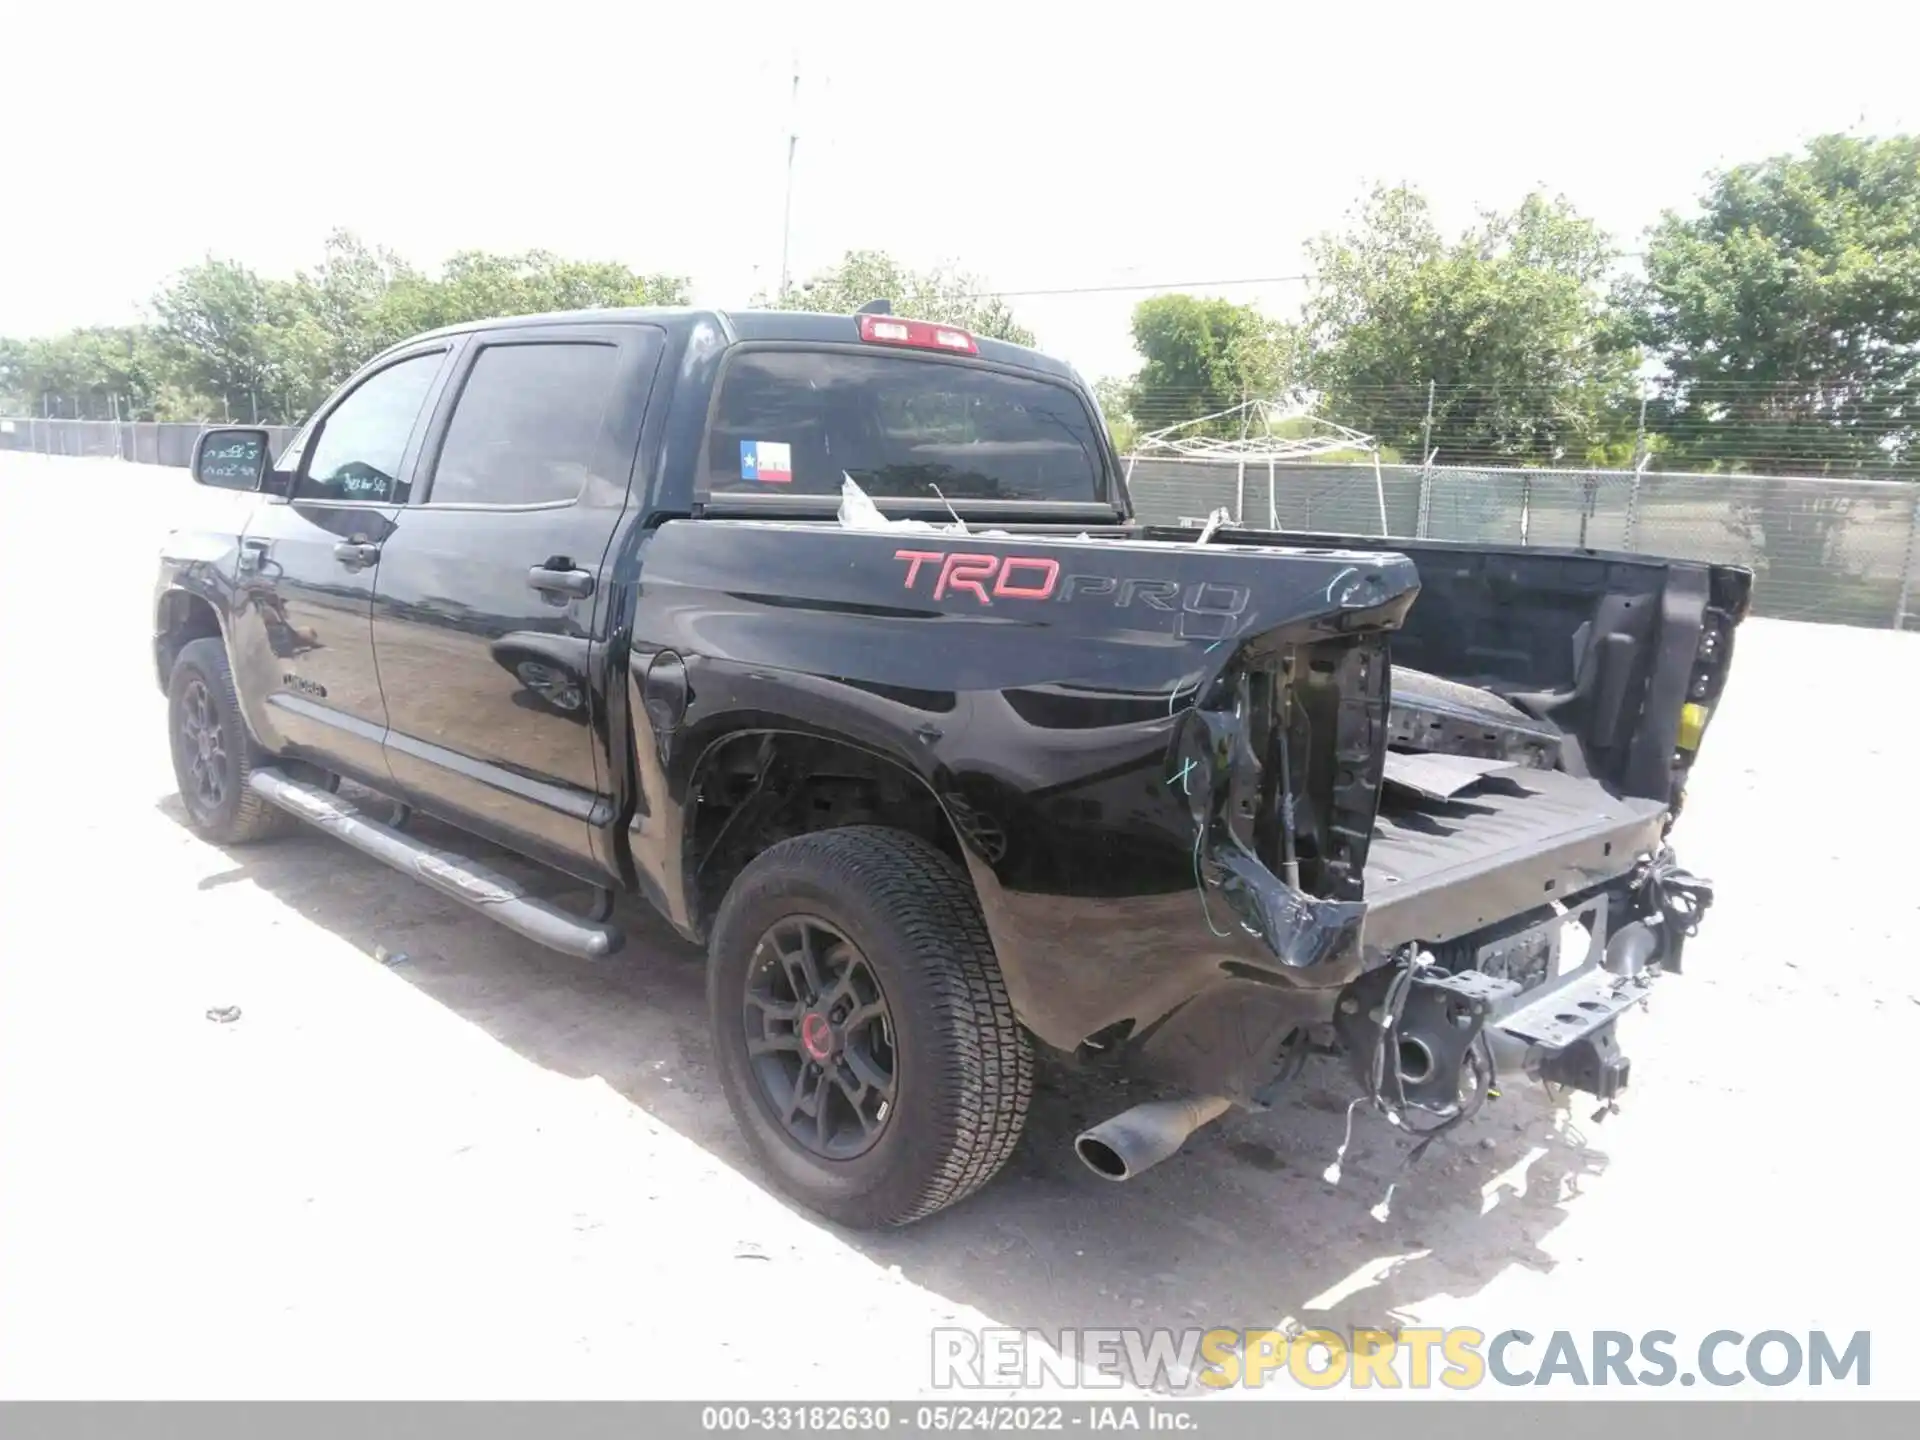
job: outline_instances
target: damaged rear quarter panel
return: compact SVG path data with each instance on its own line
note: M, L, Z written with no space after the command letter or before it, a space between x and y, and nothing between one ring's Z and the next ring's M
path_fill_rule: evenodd
M766 729L832 736L867 748L918 776L936 795L961 839L1017 1014L1042 1041L1063 1050L1120 1021L1143 1031L1216 981L1255 975L1260 986L1336 985L1353 972L1360 905L1352 900L1315 901L1284 890L1255 855L1249 817L1231 817L1230 760L1188 758L1229 757L1247 722L1232 720L1242 675L1288 642L1375 650L1384 668L1383 632L1398 624L1419 590L1412 562L1394 555L1033 537L853 532L835 526L706 520L665 524L645 545L635 603L632 675L643 676L657 653L684 662L689 699L683 721L664 734L633 704L640 800L632 840L643 884L689 912L680 820L701 755L727 736Z

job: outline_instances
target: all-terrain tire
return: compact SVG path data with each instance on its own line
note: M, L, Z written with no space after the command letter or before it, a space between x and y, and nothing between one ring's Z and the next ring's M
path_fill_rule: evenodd
M222 640L210 637L189 641L177 655L169 681L169 740L180 797L191 827L205 839L224 844L243 844L291 832L300 823L250 790L248 780L254 770L268 764L272 758L255 743L241 714ZM213 754L205 754L188 738L189 716L202 733L209 722L217 735ZM202 777L207 765L216 773L216 784L210 787ZM204 769L194 768L197 757Z
M851 1227L872 1228L910 1224L961 1200L990 1182L1016 1149L1034 1089L1032 1046L1018 1024L979 909L965 874L935 847L903 831L863 826L815 832L775 844L744 868L723 901L709 944L708 1003L716 1060L730 1107L756 1157L783 1191L810 1209ZM852 1159L835 1160L809 1150L790 1135L752 1067L743 1015L749 973L764 936L796 914L824 920L860 950L890 1009L896 1085L892 1107L872 1148Z

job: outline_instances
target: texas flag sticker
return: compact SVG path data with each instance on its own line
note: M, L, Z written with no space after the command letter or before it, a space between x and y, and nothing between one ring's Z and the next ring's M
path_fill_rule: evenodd
M744 479L770 483L788 483L792 482L791 446L787 443L742 440L741 445L741 474Z

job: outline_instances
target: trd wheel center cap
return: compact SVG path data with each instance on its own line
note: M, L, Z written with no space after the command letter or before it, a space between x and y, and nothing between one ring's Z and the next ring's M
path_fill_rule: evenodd
M830 1021L824 1013L814 1010L803 1017L800 1027L801 1042L809 1058L817 1062L823 1062L831 1056L834 1046L834 1039Z

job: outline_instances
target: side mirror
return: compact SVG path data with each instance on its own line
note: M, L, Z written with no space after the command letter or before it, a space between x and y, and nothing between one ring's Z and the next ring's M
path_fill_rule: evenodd
M268 474L271 460L269 434L263 429L224 428L204 431L197 440L192 463L192 477L197 484L231 490L258 491Z

